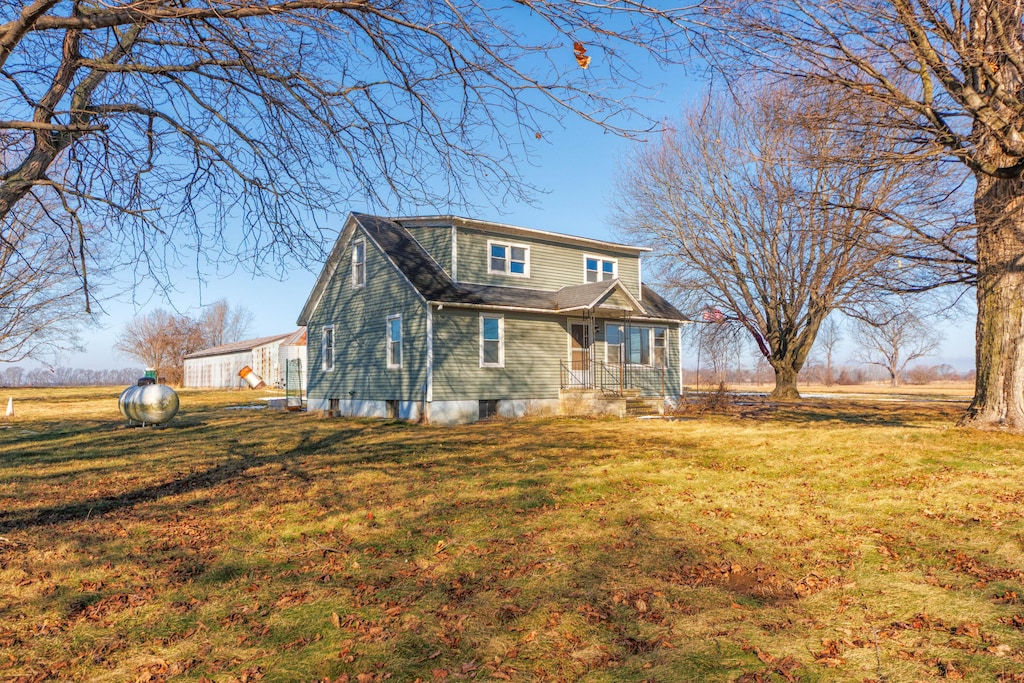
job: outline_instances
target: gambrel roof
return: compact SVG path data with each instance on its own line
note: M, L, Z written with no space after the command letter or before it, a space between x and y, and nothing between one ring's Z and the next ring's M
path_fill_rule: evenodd
M641 303L617 280L613 280L569 286L556 291L455 282L444 269L401 224L423 219L392 219L352 212L299 317L298 325L306 325L339 264L350 234L349 225L359 226L426 302L457 307L511 309L550 313L589 310L598 308L623 310L635 318L672 321L686 321L686 317L667 301L643 284ZM571 242L620 247L635 252L647 250L577 237L570 237ZM549 237L554 234L532 231ZM499 226L508 230L517 229L510 226Z

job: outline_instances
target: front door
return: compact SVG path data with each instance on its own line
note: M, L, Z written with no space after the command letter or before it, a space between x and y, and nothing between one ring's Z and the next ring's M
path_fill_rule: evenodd
M570 327L570 365L571 385L579 387L589 387L593 386L592 339L592 330L589 323L581 323L571 322Z

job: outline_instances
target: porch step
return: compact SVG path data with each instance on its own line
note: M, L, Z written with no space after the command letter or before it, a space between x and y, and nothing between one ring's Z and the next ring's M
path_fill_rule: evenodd
M637 397L626 397L625 402L625 410L627 416L636 417L658 415L662 414L662 409L658 400L648 399Z
M658 415L662 414L662 399L658 397L641 397L638 391L628 391L625 396L610 395L598 390L569 390L563 389L560 393L560 413L564 415L612 415L620 417L636 417Z

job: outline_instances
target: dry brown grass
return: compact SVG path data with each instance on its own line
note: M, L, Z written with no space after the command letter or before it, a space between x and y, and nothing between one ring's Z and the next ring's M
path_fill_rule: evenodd
M1024 680L1024 522L1024 439L952 428L960 406L942 403L817 402L677 421L540 419L445 428L225 408L251 394L185 394L182 415L164 429L124 429L111 402L117 391L68 390L24 409L0 436L0 680L218 680L817 681Z
M928 396L945 397L950 399L971 400L975 388L973 382L957 381L955 382L932 382L925 384L902 384L894 388L887 382L875 382L847 385L834 384L830 386L812 382L799 384L799 389L802 394L864 395L881 397L892 396ZM746 384L733 387L736 391L746 391L768 393L774 388L772 384Z

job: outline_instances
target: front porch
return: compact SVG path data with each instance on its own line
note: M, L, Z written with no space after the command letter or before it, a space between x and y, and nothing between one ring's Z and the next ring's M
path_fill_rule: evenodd
M609 397L625 397L629 395L668 397L667 375L668 369L664 367L647 366L623 363L608 363L596 360L590 353L575 355L571 361L560 361L560 387L561 391L572 390L596 390Z
M658 415L665 414L666 392L666 368L635 366L627 364L612 364L592 361L583 366L577 358L575 361L561 361L561 383L559 395L559 413L565 415L611 415L620 417Z

